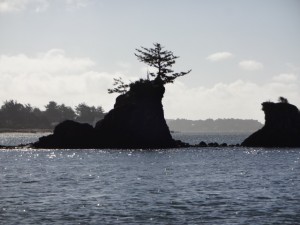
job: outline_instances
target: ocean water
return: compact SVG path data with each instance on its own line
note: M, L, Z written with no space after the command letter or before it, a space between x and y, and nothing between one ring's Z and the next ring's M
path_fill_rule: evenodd
M160 150L112 150L106 149L74 150L20 149L0 150L0 224L294 224L300 224L300 149L281 149L245 148L237 147L233 148L195 148ZM186 134L178 133L173 136L191 143L201 141L212 142L217 139L219 143L239 143L245 136L234 134L227 135L217 134ZM34 141L41 135L1 134L0 139L2 144L17 144Z

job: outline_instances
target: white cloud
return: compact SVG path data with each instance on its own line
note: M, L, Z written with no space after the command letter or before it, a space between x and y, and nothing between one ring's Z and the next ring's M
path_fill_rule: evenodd
M273 80L279 82L288 83L292 82L296 82L298 79L297 75L290 73L284 73L286 74L281 74L277 76L273 77Z
M300 72L300 67L299 66L294 64L290 62L288 62L284 65L286 65L288 69L294 72Z
M72 73L81 72L85 71L92 66L96 65L91 59L87 58L71 58L66 56L64 51L60 49L53 49L49 51L36 57L29 57L23 54L21 54L14 56L0 55L0 73L18 74L16 75L23 74L42 73L47 72L53 75L66 75Z
M33 57L23 54L11 56L5 55L0 55L0 103L6 100L13 99L25 104L30 103L35 106L41 107L45 105L51 100L73 106L83 102L94 105L102 105L106 111L110 110L115 102L116 95L109 95L106 90L112 87L113 82L113 78L121 76L125 82L130 80L133 81L137 79L136 77L130 77L122 75L127 73L110 73L95 71L95 63L90 58L84 57L80 58L76 57L70 57L67 53L60 49L54 49L47 52L39 54ZM210 87L199 86L195 88L190 88L178 80L171 84L166 85L166 92L163 101L166 118L189 118L187 119L228 118L257 119L263 122L264 115L261 109L260 104L264 101L270 100L277 101L279 96L286 97L291 103L300 107L300 85L294 75L282 74L274 77L269 83L261 85L251 82L240 80L230 83L218 83Z
M46 10L55 2L52 0L4 0L0 0L0 13L7 13L18 12L27 10L31 10L37 12L41 12ZM59 0L58 2L66 5L63 6L68 10L72 10L85 7L93 0Z
M92 1L90 0L65 0L68 9L76 9L85 7Z
M31 9L37 12L43 11L47 9L49 5L49 4L48 0L0 0L0 12L7 13L22 11L29 9Z
M252 60L243 60L245 61L241 61L239 64L240 68L244 69L245 70L253 71L263 69L263 64L259 62Z
M233 54L229 52L219 52L212 54L207 57L206 59L213 62L218 61L225 60L233 57Z
M82 58L70 57L62 50L56 48L45 53L41 53L33 58L23 54L12 56L0 55L0 103L6 100L13 99L23 103L30 103L35 106L40 107L44 106L48 101L52 100L73 106L83 102L95 105L102 105L107 110L112 109L116 95L109 95L106 90L112 87L113 78L119 75L102 72L98 72L94 70L95 62L88 58ZM123 77L125 82L130 79L135 80L135 78L127 77Z
M231 83L218 83L210 87L205 87L201 86L194 88L190 88L178 81L175 81L174 84L167 85L164 101L165 118L175 118L204 119L211 118L215 119L220 118L230 118L255 119L264 122L264 115L261 109L261 103L268 100L277 101L279 96L285 96L291 103L300 107L300 87L299 83L284 83L272 82L261 85L251 82L247 82L242 80L238 80Z
M132 66L130 63L122 61L121 61L116 64L116 65L121 68L126 69L127 69L127 70L131 68Z

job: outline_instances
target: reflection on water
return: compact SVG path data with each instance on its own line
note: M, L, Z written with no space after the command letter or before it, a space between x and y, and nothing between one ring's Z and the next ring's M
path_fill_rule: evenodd
M0 133L0 145L9 146L15 146L21 144L25 144L32 143L38 140L38 138L45 135L49 135L51 133L21 133L18 132L14 133Z
M145 151L139 150L42 150L23 149L9 150L0 150L0 224L158 224L299 224L300 218L300 149L220 148L189 148L181 149Z

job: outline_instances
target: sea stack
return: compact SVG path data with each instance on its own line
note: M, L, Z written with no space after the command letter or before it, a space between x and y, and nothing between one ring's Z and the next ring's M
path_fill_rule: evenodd
M265 123L264 127L254 133L247 138L243 141L242 146L253 147L300 147L300 113L297 107L291 104L284 98L280 97L280 102L276 103L270 102L266 102L262 103L262 109L265 114Z
M172 67L178 57L173 55L173 52L166 50L158 43L154 43L154 48L149 48L141 47L141 49L136 49L135 55L139 61L144 63L156 69L157 73L151 72L147 73L147 79L141 79L133 83L125 84L121 78L115 79L114 88L107 91L110 93L122 93L117 98L113 109L100 121L93 127L87 124L82 124L72 121L66 121L58 125L54 130L53 135L40 138L38 142L34 143L32 147L41 148L136 148L168 148L186 146L188 144L173 140L165 120L164 115L162 100L165 90L164 84L173 83L175 79L190 73L191 70L184 72L173 72ZM129 86L129 91L126 90Z
M117 97L114 107L105 117L105 118L97 123L95 129L98 135L103 138L105 145L109 147L126 148L164 148L175 147L175 143L171 135L165 120L164 115L162 100L165 90L163 83L158 79L151 81L142 79L131 85L130 90L126 93Z
M130 90L125 93L118 96L113 109L107 113L107 115L93 127L87 124L82 124L72 121L67 121L63 122L56 127L53 134L39 139L39 141L33 144L33 147L40 148L136 148L170 148L175 147L180 143L173 140L165 120L164 115L162 100L165 90L164 83L159 79L151 80L142 80L142 79L130 85Z

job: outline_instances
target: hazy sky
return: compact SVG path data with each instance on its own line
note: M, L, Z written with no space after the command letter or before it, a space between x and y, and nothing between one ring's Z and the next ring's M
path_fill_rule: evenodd
M147 67L138 61L134 55L135 48L142 46L151 47L153 42L158 42L179 56L175 68L178 72L193 69L190 74L176 80L174 84L168 84L163 102L166 118L206 119L211 118L235 118L264 120L260 103L267 100L276 101L279 96L283 96L300 108L300 0L147 0L0 0L0 102L11 99L41 107L51 100L73 106L83 102L93 105L101 105L108 112L113 106L116 95L109 95L106 89L112 87L113 78L121 76L128 81L146 77Z

